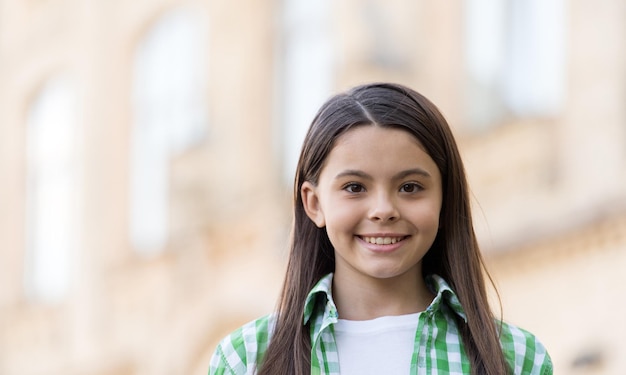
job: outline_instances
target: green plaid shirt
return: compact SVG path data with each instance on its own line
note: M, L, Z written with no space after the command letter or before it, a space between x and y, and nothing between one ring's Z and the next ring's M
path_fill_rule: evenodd
M446 282L439 276L433 275L427 278L427 284L437 295L424 313L420 315L416 333L410 374L470 374L470 363L465 353L454 315L458 315L465 320L466 316L455 294ZM333 326L337 322L338 316L336 307L332 299L331 290L333 274L329 274L320 280L308 295L305 306L304 324L311 322L311 375L340 375L339 361ZM268 315L245 325L224 339L218 346L211 360L209 371L209 375L255 375L257 365L261 363L269 342L275 322L275 315ZM549 375L553 373L552 362L544 346L530 333L512 325L503 323L500 341L505 357L516 375L528 374Z

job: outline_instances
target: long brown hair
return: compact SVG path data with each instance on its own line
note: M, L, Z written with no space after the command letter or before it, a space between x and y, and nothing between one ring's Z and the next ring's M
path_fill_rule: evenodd
M473 374L503 375L510 372L499 343L498 331L493 314L489 307L483 274L485 270L472 224L469 194L463 165L455 140L446 121L435 105L422 95L402 85L386 83L376 83L359 86L329 99L320 109L314 119L305 139L296 171L294 190L294 218L288 266L277 313L277 323L270 343L259 371L260 375L302 375L310 373L310 327L303 325L304 302L310 289L325 275L335 270L334 251L324 228L318 228L307 216L304 210L301 193L302 184L306 181L316 183L326 158L338 137L355 126L370 125L403 129L417 138L437 165L442 177L443 201L440 216L440 228L434 243L422 261L422 274L438 274L446 280L456 293L466 313L467 321L457 320Z

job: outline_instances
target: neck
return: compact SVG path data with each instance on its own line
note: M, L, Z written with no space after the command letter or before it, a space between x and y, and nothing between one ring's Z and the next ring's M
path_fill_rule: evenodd
M333 298L336 304L341 319L354 320L368 320L383 316L393 316L409 314L424 311L432 301L434 297L426 286L420 270L415 270L392 278L380 279L336 272L333 279Z

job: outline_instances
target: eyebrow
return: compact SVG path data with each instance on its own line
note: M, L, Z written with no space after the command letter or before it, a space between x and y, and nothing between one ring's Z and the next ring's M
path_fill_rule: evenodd
M402 171L393 176L394 180L404 179L405 178L412 175L417 175L429 178L432 176L425 170L421 168L413 168L406 170ZM372 179L372 176L362 171L349 169L341 172L334 177L337 179L344 177L357 177L365 179Z

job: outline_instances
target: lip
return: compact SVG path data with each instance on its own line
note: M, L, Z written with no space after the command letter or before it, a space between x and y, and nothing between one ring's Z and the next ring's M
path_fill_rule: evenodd
M362 246L367 249L373 252L378 253L390 253L394 251L403 246L405 242L410 236L405 234L387 233L374 233L370 234L358 235L355 236ZM402 239L394 243L388 244L375 244L368 242L363 239L367 237L385 237L400 238Z

